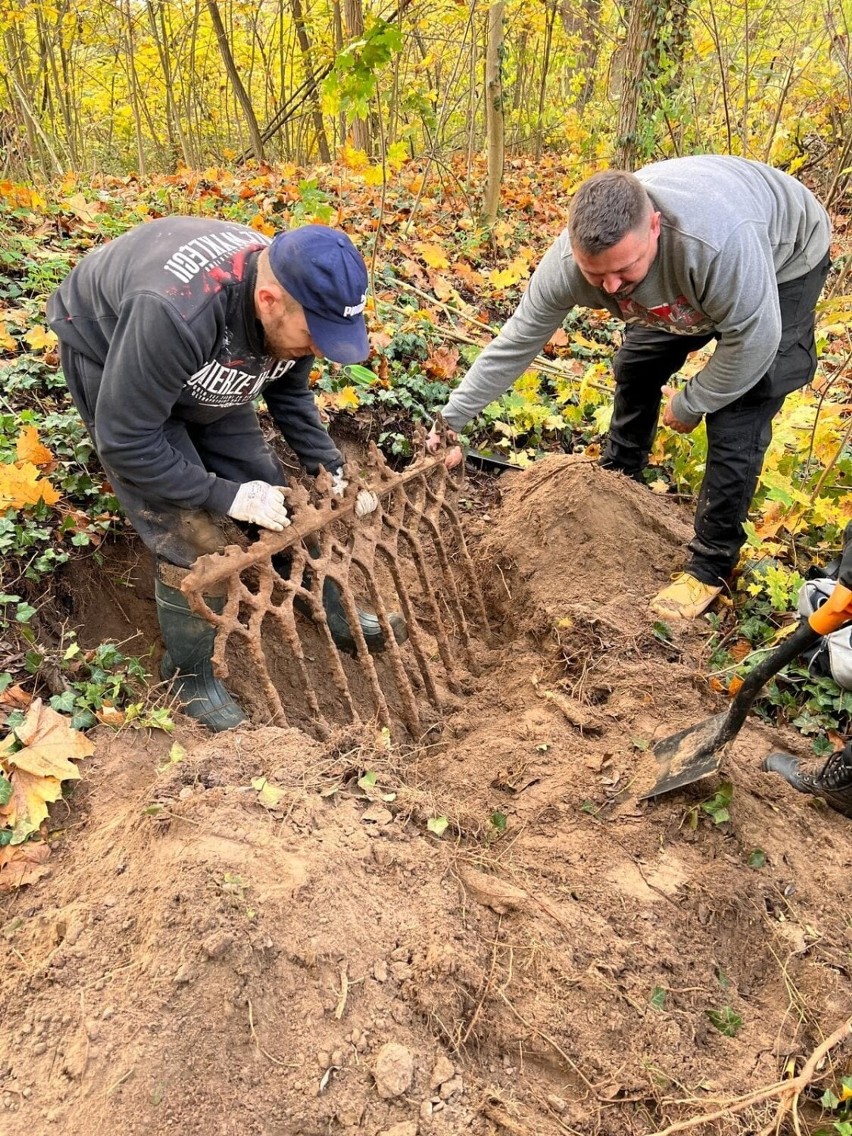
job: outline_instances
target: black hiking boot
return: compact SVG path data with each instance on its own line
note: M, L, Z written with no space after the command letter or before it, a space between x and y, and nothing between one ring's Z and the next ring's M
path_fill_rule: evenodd
M333 642L341 650L353 656L357 653L357 643L349 625L338 585L330 577L326 577L323 586L323 606ZM375 613L358 608L357 612L360 625L368 650L372 653L381 653L386 645L384 634ZM396 643L403 644L408 638L407 624L400 613L389 613L388 618ZM291 564L289 556L277 554L272 557L273 566L282 578L289 579ZM312 615L309 605L300 597L295 597L294 604L295 609L310 619ZM302 586L309 588L309 573L306 569ZM310 550L311 556L316 559L319 554L317 550Z
M212 657L216 628L191 610L187 599L180 590L164 583L158 576L155 582L155 592L159 622L167 650L161 665L162 678L172 680L172 688L184 711L215 733L231 729L246 721L246 716L213 672ZM210 609L220 614L224 606L224 597L204 597Z
M762 763L762 770L780 774L796 791L821 797L830 807L852 819L852 740L845 747L829 756L820 770L813 772L801 768L799 759L789 754L777 752L767 756Z

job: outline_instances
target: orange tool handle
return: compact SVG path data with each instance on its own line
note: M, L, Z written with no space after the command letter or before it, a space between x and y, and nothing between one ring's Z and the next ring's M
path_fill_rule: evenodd
M819 635L825 636L852 621L852 589L838 583L824 604L809 616L808 621L811 628Z

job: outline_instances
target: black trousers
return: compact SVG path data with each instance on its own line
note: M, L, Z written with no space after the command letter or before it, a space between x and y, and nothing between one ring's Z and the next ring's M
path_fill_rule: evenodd
M831 263L828 254L822 263L804 276L778 286L782 325L780 345L772 365L753 388L731 403L706 417L708 447L706 468L696 507L695 536L689 545L691 557L685 569L707 584L718 584L732 573L745 537L743 527L772 434L772 421L789 393L810 383L817 366L814 330L816 305ZM638 478L646 465L657 427L662 388L683 364L688 354L709 342L713 335L683 336L630 324L613 364L616 385L612 420L600 464Z
M283 467L263 436L257 416L251 404L235 408L214 423L201 424L170 417L163 425L165 439L190 462L217 475L240 484L259 479L278 486L286 483ZM190 567L198 556L221 550L228 541L226 530L227 520L202 509L182 508L168 502L150 499L142 489L122 479L101 457L101 463L115 495L127 517L148 548L159 558L181 567ZM98 452L99 448L95 420L96 402L102 367L63 344L60 349L61 362L69 391Z

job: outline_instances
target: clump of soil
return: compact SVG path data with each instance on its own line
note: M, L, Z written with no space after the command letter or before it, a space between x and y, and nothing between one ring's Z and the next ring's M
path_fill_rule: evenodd
M650 629L645 603L679 565L689 526L644 488L576 460L557 457L504 481L474 547L496 630L481 646L484 667L426 745L406 745L369 728L344 728L322 743L296 728L246 728L212 738L186 723L176 736L97 730L97 750L68 809L55 809L53 872L38 884L2 900L4 1030L0 1036L0 1132L249 1134L305 1136L352 1131L384 1136L651 1132L779 1077L788 1057L806 1053L850 1014L849 822L758 772L759 757L773 745L796 743L749 722L722 771L735 784L730 821L716 825L698 806L719 787L717 778L646 806L631 801L629 787L651 741L719 709L693 680L702 648L699 630L663 643ZM744 1130L755 1131L773 1115L767 1105L746 1117Z

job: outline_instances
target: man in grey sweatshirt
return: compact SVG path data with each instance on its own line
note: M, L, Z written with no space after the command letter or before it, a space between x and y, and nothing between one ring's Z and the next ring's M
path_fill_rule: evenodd
M543 257L517 309L496 339L483 351L441 412L451 431L457 431L514 383L575 305L607 310L625 320L624 340L614 359L615 407L600 464L639 480L648 459L664 395L663 424L685 434L707 421L708 460L696 510L695 533L685 571L652 600L652 611L666 618L694 618L710 605L736 564L744 538L743 526L772 433L771 423L788 393L809 383L815 371L814 310L829 269L830 221L824 208L799 181L761 163L728 156L705 155L657 162L633 174L609 169L583 182L572 203L568 226ZM688 355L714 338L715 350L707 365L679 391L666 386Z

